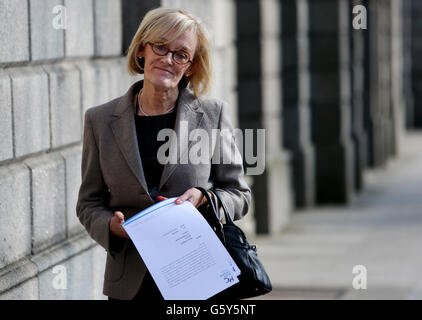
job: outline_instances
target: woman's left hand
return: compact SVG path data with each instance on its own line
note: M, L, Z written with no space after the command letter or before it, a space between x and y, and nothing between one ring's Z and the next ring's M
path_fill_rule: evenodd
M207 200L206 199L203 195L201 191L196 188L189 188L185 193L178 197L175 201L176 204L181 204L185 201L189 201L197 208L204 204ZM166 198L162 196L158 196L158 200L161 201L166 199Z

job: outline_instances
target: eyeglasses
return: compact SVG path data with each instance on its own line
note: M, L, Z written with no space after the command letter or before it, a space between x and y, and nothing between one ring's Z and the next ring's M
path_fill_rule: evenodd
M154 53L160 56L165 56L170 52L171 52L173 61L179 64L183 65L192 62L192 60L190 60L190 55L186 52L182 50L174 51L168 49L165 45L158 43L153 43L149 42L148 44L150 45Z

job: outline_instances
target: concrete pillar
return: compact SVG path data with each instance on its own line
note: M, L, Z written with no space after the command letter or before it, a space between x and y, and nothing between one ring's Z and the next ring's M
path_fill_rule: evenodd
M413 120L413 126L418 128L422 128L422 62L420 58L422 55L422 2L417 0L412 0L412 9L411 7L412 14L411 18L412 24L411 34L412 38L411 40L412 44L411 56L412 62L412 85L414 101Z
M372 167L384 166L393 150L391 137L393 133L391 101L391 86L390 82L391 78L390 35L390 20L388 2L368 2L370 12L369 29L369 44L370 64L369 68L370 94L370 106L368 118L372 130L370 138L372 140L369 147L370 151L369 165Z
M392 122L393 132L392 136L394 149L392 150L392 154L396 155L400 153L400 149L402 138L404 134L406 117L406 103L404 85L404 65L405 61L404 52L404 1L391 1L390 6L391 32L390 31L391 43L390 51L391 49L391 88Z
M375 56L371 53L372 51L371 40L377 32L372 28L375 15L372 8L369 5L368 0L362 0L362 3L367 10L367 31L363 33L363 54L362 58L363 62L363 121L364 129L367 135L367 150L366 167L373 167L374 151L374 124L372 121L372 113L371 109L373 106L371 103L371 91L373 88L373 84L371 81L371 66L376 62L373 62Z
M258 233L270 233L280 231L288 221L290 206L289 172L287 162L288 157L281 149L281 140L282 120L280 115L281 107L279 67L279 58L280 50L278 46L279 36L279 1L272 1L243 0L237 1L236 13L238 50L237 54L238 68L237 72L238 80L239 125L243 129L266 129L266 160L264 173L254 176L253 192L256 217L256 228Z
M263 128L262 105L261 70L261 47L259 42L260 32L260 12L259 1L249 1L236 1L236 30L237 50L236 54L237 68L237 104L239 108L238 112L239 128L243 129L250 128L254 129L259 128ZM268 208L266 180L266 170L263 175L255 176L251 185L254 207L254 212L257 212L256 217L256 231L261 233L269 231L266 222L268 219Z
M351 84L352 88L351 92L352 122L352 134L351 136L354 143L354 158L355 168L354 183L356 192L364 188L364 177L363 172L366 166L367 160L367 135L364 126L364 92L365 88L364 69L364 34L368 32L367 29L358 29L350 28L351 60L350 70L351 72ZM357 14L353 14L353 8L358 5L363 5L362 0L349 0L350 7L349 11L351 15L351 19L358 18Z
M308 22L309 18L308 5L308 0L282 0L281 11L281 28L282 36L281 40L282 82L283 128L283 146L291 152L292 160L292 175L295 206L299 208L313 206L315 199L315 164L314 149L311 140L311 128L309 99L310 95Z
M396 145L395 136L394 117L395 117L393 109L391 89L392 64L391 53L391 1L378 2L379 26L379 37L380 55L378 60L380 64L379 73L379 91L380 100L379 100L385 133L384 137L382 137L385 152L383 160L384 164L395 153Z
M366 87L364 106L364 122L366 131L368 135L368 165L370 168L381 166L386 162L388 152L386 151L385 137L388 136L387 131L385 118L389 108L389 99L386 95L387 86L385 84L385 80L389 73L389 65L387 66L388 70L383 70L386 68L385 57L386 51L385 46L385 42L382 4L365 0L364 2L368 12L368 32L365 36L365 52L364 56L365 64L365 89Z
M353 193L354 159L354 147L351 137L351 112L350 99L351 89L349 65L350 61L350 48L348 27L350 29L348 2L343 0L334 1L323 0L325 1L310 1L310 49L311 91L312 121L312 136L316 152L316 195L318 203L344 203L348 201Z
M414 105L412 87L412 0L403 0L402 26L403 26L402 34L403 40L403 91L405 107L405 123L407 129L413 127L414 117Z

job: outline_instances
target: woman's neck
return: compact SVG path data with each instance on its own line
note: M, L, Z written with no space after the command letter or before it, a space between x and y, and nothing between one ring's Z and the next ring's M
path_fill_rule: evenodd
M179 92L178 88L167 89L163 90L155 87L147 82L145 82L143 87L139 98L142 110L149 115L158 115L164 113L174 106L177 100Z

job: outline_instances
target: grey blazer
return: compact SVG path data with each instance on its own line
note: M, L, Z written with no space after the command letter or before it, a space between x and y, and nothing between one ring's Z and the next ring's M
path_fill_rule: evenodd
M107 251L103 293L110 297L120 299L132 299L138 292L146 272L146 267L131 240L115 237L108 228L115 210L123 212L126 220L140 211L154 204L154 200L149 195L139 152L134 117L135 109L134 96L141 88L143 84L142 80L132 85L126 94L102 105L88 109L85 115L82 160L82 182L80 187L76 209L77 215L91 237ZM247 213L251 199L250 189L244 180L242 163L220 164L181 164L179 160L176 164L165 164L157 193L170 198L183 194L187 189L197 186L219 190L232 218L239 219ZM211 136L211 129L232 129L228 114L228 107L226 103L213 99L195 97L189 89L180 89L174 130L179 135L181 131L181 121L187 121L189 133L196 128L202 128ZM221 158L233 148L239 153L233 139L227 143L222 143L219 154ZM188 144L178 144L178 160L189 151L193 141Z

